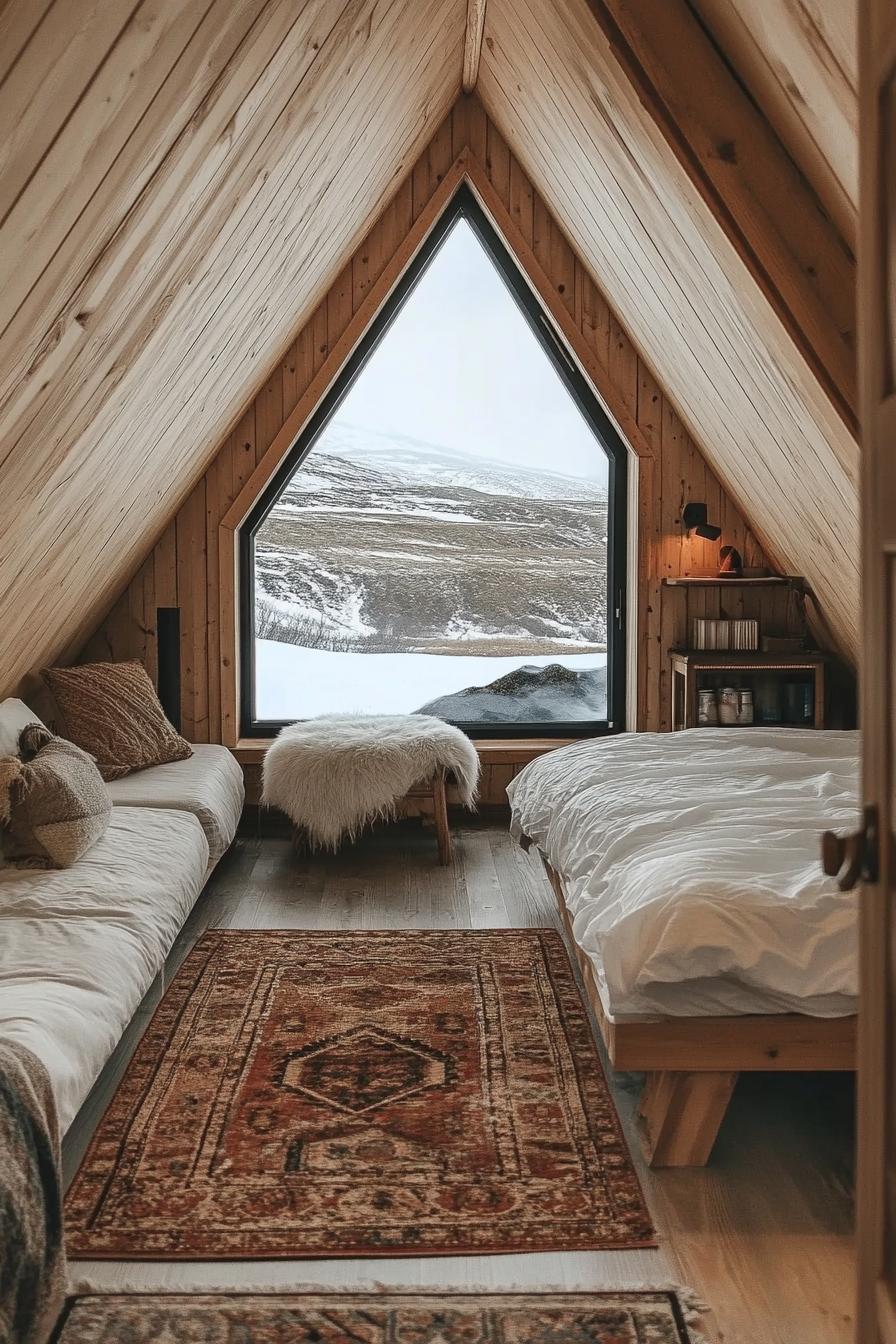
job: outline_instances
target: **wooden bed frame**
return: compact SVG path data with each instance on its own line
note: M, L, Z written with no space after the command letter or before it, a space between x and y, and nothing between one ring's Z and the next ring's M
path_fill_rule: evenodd
M652 1166L702 1166L707 1162L740 1071L853 1071L856 1057L856 1017L820 1018L797 1014L688 1018L661 1018L640 1022L612 1022L603 1008L590 959L576 944L565 898L563 879L541 856L613 1068L625 1071L644 1071L647 1075L640 1103L648 1159Z

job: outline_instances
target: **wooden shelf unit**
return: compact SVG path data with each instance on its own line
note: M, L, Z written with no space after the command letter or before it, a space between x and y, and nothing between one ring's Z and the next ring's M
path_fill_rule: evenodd
M663 579L663 584L668 587L713 588L757 587L762 586L785 586L801 592L807 591L806 580L801 576L770 575L761 577L739 577L723 578L716 575L698 575L696 576L671 576Z
M801 727L820 729L825 726L825 674L829 656L822 652L802 652L791 654L777 654L757 652L734 652L703 650L672 650L670 654L671 666L671 723L673 731L698 726L698 692L702 688L700 682L708 676L715 678L723 673L734 674L734 679L742 683L746 676L754 686L756 677L772 677L790 674L793 679L809 680L813 688L813 714L811 723L795 723L782 720L764 721L757 715L754 725L741 725L745 728L756 726ZM757 701L754 690L754 713Z

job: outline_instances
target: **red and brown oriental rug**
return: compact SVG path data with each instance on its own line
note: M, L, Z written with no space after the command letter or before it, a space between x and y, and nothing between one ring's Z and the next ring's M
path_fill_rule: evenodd
M691 1344L682 1304L675 1293L627 1290L622 1292L470 1295L382 1294L158 1295L88 1295L73 1300L53 1344L103 1344L126 1340L131 1344L154 1344L161 1340L186 1340L220 1344L238 1339L243 1344L298 1344L298 1340L323 1344L495 1344Z
M561 936L548 930L346 932L226 931L207 933L188 956L153 1018L73 1182L66 1202L68 1253L93 1258L227 1259L453 1254L654 1246L648 1212L619 1124Z

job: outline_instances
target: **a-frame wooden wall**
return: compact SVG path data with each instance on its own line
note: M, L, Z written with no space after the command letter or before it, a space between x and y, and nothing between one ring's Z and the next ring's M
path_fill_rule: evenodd
M726 493L577 256L476 97L459 100L390 202L223 444L218 455L81 654L82 659L139 657L156 674L156 609L162 605L181 608L182 731L194 741L222 740L221 637L219 614L219 524L269 448L386 267L466 148L474 186L551 308L639 460L638 652L637 723L643 730L668 727L668 647L683 642L688 622L693 615L713 615L718 598L712 591L689 595L662 585L663 578L710 570L717 563L718 546L682 535L680 513L688 498L707 501L712 519L723 527L723 540L737 546L750 564L764 559L744 517ZM771 618L783 630L793 618L783 597ZM726 607L750 614L751 597L727 596Z

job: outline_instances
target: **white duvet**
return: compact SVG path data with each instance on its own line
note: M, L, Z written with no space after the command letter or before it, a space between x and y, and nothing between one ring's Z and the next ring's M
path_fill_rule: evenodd
M63 1132L67 1129L160 969L205 881L209 850L202 828L192 812L115 806L107 833L73 868L53 872L0 868L0 1036L30 1048L48 1069Z
M827 1017L855 1012L857 989L857 893L844 894L820 869L820 832L853 827L858 819L859 737L853 732L753 728L694 730L672 734L628 734L580 743L534 760L509 786L513 834L531 839L565 880L575 939L592 960L607 1010L616 1018L649 1014L696 1015L796 1011Z

